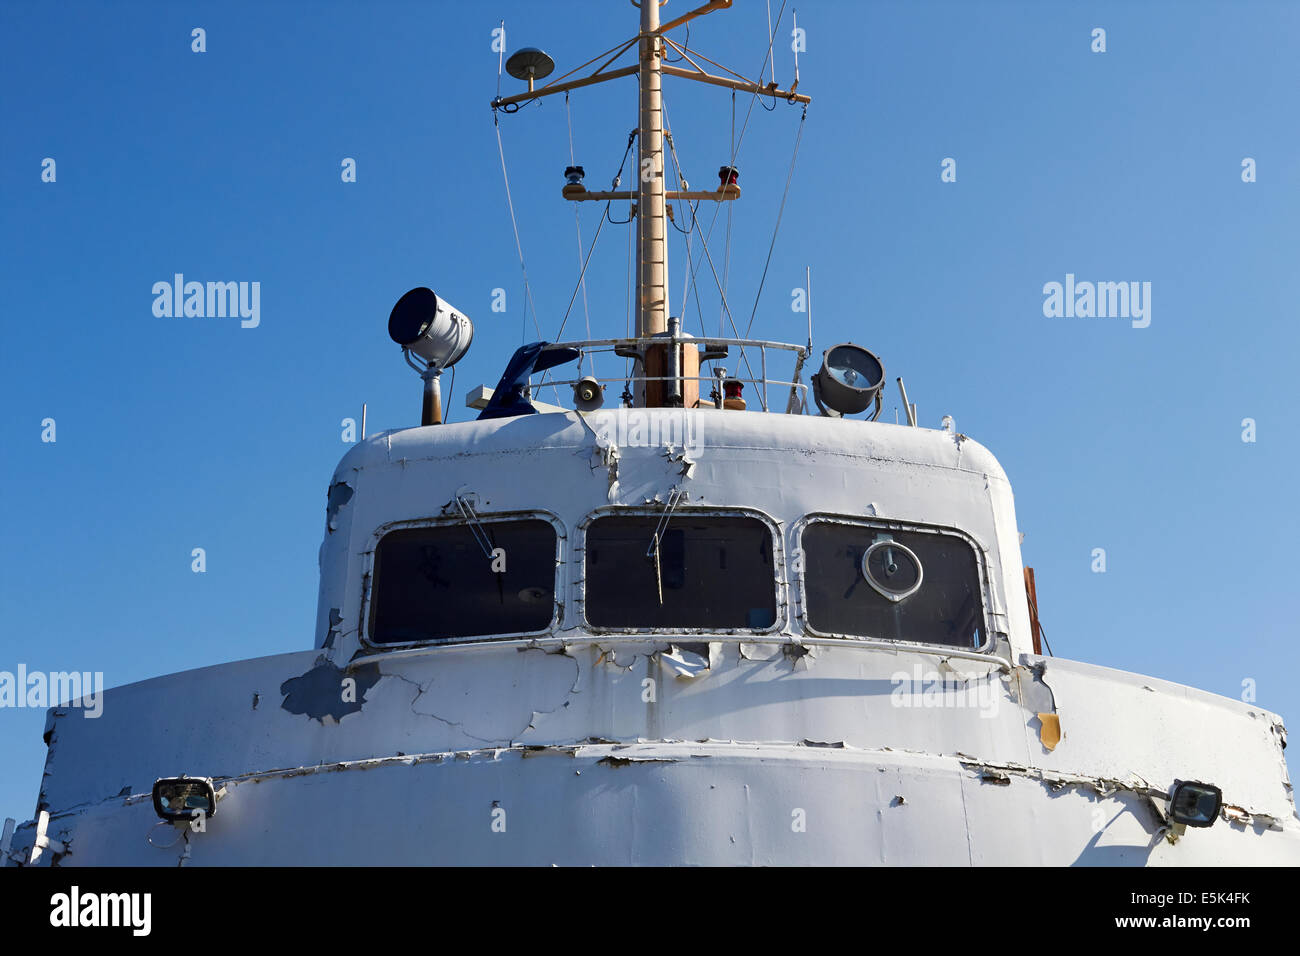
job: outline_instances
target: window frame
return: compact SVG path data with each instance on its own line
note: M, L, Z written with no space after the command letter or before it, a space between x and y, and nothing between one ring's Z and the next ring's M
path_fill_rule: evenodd
M380 652L416 648L526 639L550 636L559 629L564 600L567 533L564 525L554 513L542 510L479 512L476 517L482 524L543 520L555 529L556 540L553 612L548 625L541 630L463 636L399 643L379 643L370 639L374 612L376 555L380 543L390 532L428 528L468 526L468 522L460 514L444 516L392 521L381 525L372 532L362 561L362 590L360 640L362 645Z
M826 512L805 514L792 528L791 534L797 551L804 556L804 533L811 525L819 523L834 524L885 532L894 530L912 533L924 533L954 537L964 541L974 554L978 573L984 641L976 647L902 640L884 637L821 631L812 626L808 611L807 573L806 566L797 573L798 610L797 617L801 629L810 636L855 641L884 643L902 648L914 647L932 651L936 648L944 648L962 652L991 653L998 642L992 628L993 588L985 549L969 532L950 526L925 524L896 519L848 515Z
M579 625L591 634L724 635L764 635L782 632L789 620L788 583L786 568L784 539L777 521L761 510L747 507L716 507L678 506L667 524L671 528L673 519L680 515L699 517L746 518L758 520L768 530L773 562L774 623L766 628L670 627L617 628L592 624L587 617L587 565L586 558L588 530L593 523L603 517L657 517L663 515L663 507L614 505L601 507L587 514L578 527L578 546L575 552L575 565L574 597Z

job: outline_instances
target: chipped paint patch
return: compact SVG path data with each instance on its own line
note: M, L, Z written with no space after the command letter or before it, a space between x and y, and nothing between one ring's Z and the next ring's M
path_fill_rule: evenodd
M313 668L298 677L288 679L281 684L280 691L284 698L281 707L290 713L303 714L322 723L337 722L349 714L361 711L368 691L374 687L380 677L377 665L372 664L355 666L345 671L322 657Z
M1059 715L1046 713L1037 713L1037 717L1040 723L1039 736L1044 747L1050 751L1054 751L1060 742L1062 735L1060 724Z
M328 490L327 501L327 532L331 533L336 530L336 519L341 508L350 502L354 494L354 489L345 482L339 482L332 484Z
M700 676L710 669L711 661L699 653L672 644L670 650L659 654L660 664L679 679L693 679Z

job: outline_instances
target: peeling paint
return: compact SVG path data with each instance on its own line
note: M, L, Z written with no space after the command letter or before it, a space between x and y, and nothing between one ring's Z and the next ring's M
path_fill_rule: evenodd
M373 688L380 678L378 667L372 664L355 666L346 670L339 667L321 657L313 668L300 676L283 681L279 691L285 696L281 708L293 714L303 714L322 723L337 722L349 714L361 711L368 691ZM349 694L343 680L350 678L355 681L354 692Z
M1054 751L1060 742L1062 735L1059 718L1057 714L1037 713L1037 717L1040 723L1039 736L1043 746L1050 751Z
M685 446L680 452L676 452L674 445L668 444L664 450L664 456L669 463L678 461L681 465L677 475L688 479L693 478L696 462L687 456Z
M345 482L340 481L332 484L328 490L327 503L327 532L331 533L336 530L336 519L341 508L350 502L354 494L354 489Z
M343 619L339 608L331 607L328 612L328 620L327 631L321 644L321 647L327 649L333 648L335 639L338 635L338 627L342 622Z
M809 666L814 655L813 647L800 643L790 643L781 645L782 654L792 665L796 670L802 662L805 668Z
M618 446L607 438L597 434L591 457L591 467L593 471L603 466L606 470L608 483L607 500L612 503L617 500L619 493L619 466L621 454Z
M677 645L672 645L670 650L659 654L660 663L670 672L680 679L695 679L710 669L711 665L710 660L696 652L682 648Z

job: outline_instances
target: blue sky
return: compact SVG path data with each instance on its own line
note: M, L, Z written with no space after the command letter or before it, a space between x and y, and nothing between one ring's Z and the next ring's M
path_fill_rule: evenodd
M628 3L31 3L0 5L0 300L4 306L0 491L0 669L103 671L110 687L191 667L311 647L326 483L344 451L340 422L368 403L371 432L418 423L419 384L384 331L390 305L410 287L428 284L476 319L476 340L447 398L457 420L470 386L493 383L528 325L489 107L499 71L490 31L505 19L508 49L541 45L567 70L635 30ZM1036 567L1043 621L1055 653L1185 683L1236 698L1252 680L1259 705L1299 719L1295 510L1287 500L1300 460L1288 423L1296 389L1300 128L1295 124L1300 7L1290 3L800 2L800 90L814 96L754 334L797 342L807 333L790 300L811 265L816 348L850 340L870 346L907 385L925 426L945 415L998 456L1013 482L1026 562ZM558 197L570 141L562 98L501 118L513 196L544 338L554 338L578 274L573 209ZM748 321L801 114L783 102L770 114L754 107L737 160L745 196L734 206L729 301ZM667 112L689 180L707 185L729 156L730 94L667 79ZM572 95L573 144L593 186L611 179L635 121L633 80ZM44 758L42 711L0 708L0 816L31 817ZM179 272L194 280L260 282L260 322L154 316L152 285ZM1077 280L1151 282L1151 325L1139 329L1123 318L1046 318L1043 285ZM767 47L764 3L746 0L696 23L690 44L734 69L755 76ZM593 335L621 335L626 315L627 227L606 226L587 277ZM776 79L791 80L789 8L776 43ZM684 249L674 232L672 311L679 311ZM705 328L716 332L719 301L703 268ZM586 335L580 295L565 335ZM590 243L600 211L583 208L583 239ZM957 182L940 182L941 160L956 159ZM207 573L191 573L194 547L206 549ZM343 158L356 159L357 182L340 181ZM191 52L192 28L206 30L206 53ZM710 245L720 269L725 213ZM490 311L495 288L506 289L507 312ZM1242 182L1243 158L1255 159L1257 182ZM1256 420L1256 442L1242 442L1242 419ZM1106 549L1106 573L1093 572L1093 548ZM56 420L56 442L41 442L45 418ZM1096 27L1106 30L1106 52L1091 51ZM42 182L44 158L55 159L56 181Z

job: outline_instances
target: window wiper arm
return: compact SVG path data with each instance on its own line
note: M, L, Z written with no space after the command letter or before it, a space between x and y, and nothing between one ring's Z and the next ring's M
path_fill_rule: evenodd
M492 543L481 520L477 515L468 499L460 494L456 494L454 500L472 533L490 562L493 558L493 552Z
M663 606L663 591L660 552L660 543L662 534L667 525L673 511L685 494L680 486L674 486L670 492L663 511L655 528L650 545L646 553L646 558L652 558L654 562L659 605Z

